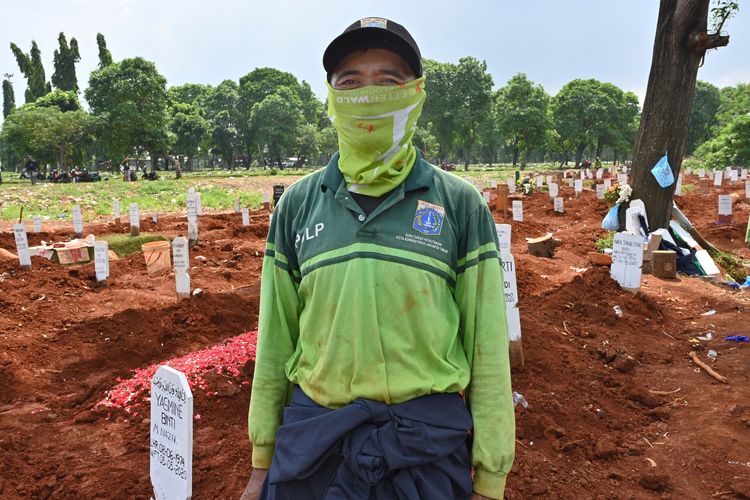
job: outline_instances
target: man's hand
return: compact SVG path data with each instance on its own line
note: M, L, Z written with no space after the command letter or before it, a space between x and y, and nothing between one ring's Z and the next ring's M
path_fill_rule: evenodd
M240 499L241 500L257 500L260 493L268 471L267 469L253 469L251 476L245 489Z

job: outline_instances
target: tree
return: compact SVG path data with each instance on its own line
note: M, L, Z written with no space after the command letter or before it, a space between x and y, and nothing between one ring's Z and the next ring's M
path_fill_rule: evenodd
M192 159L197 153L201 144L203 144L208 135L209 129L209 123L196 112L178 112L172 118L170 125L170 129L175 136L174 151L178 154L184 155L188 157L188 165L192 164Z
M280 169L282 165L282 159L288 152L294 148L301 126L304 122L304 117L301 111L301 103L294 90L287 87L281 87L274 93L264 98L261 102L257 103L252 107L250 115L250 125L255 131L257 143L262 146L272 161L275 161Z
M6 74L2 84L3 100L3 118L7 118L15 109L15 98L13 86L10 80L11 75Z
M707 167L715 169L720 169L728 165L750 165L750 115L745 114L735 117L719 131L718 135L701 145L695 152L696 156L702 160Z
M496 107L498 132L512 150L513 157L512 162L514 166L518 163L520 153L522 153L521 161L522 169L526 162L526 158L532 149L544 143L548 126L548 115L549 97L541 85L535 85L522 72L511 78L504 87L500 88L496 97Z
M307 160L317 158L321 152L321 146L323 142L323 134L315 124L305 123L300 128L298 135L296 147L297 159L294 166L299 168L309 161Z
M234 157L239 145L239 130L238 126L239 118L239 89L237 83L232 80L224 80L207 96L205 106L206 117L210 123L211 137L214 149L224 158L227 168L234 169Z
M698 146L702 144L710 138L712 133L712 128L718 124L717 115L721 101L721 93L719 88L709 83L698 80L696 84L695 92L692 103L692 111L690 117L688 139L687 154L692 154Z
M123 60L92 72L85 95L93 114L102 118L99 135L106 145L109 155L119 163L124 157L136 151L147 150L151 155L153 168L161 152L165 150L168 140L166 107L167 103L166 80L157 70L154 64L141 58L137 57Z
M35 41L32 41L32 46L29 54L24 53L16 44L11 43L10 47L15 57L20 70L27 81L27 88L25 92L25 103L32 103L38 98L51 91L51 87L50 83L46 81L45 71L42 63L40 51Z
M102 69L112 64L113 62L111 53L107 47L105 38L103 34L98 33L96 38L98 47L98 54L99 62L98 69Z
M53 90L53 91L37 99L34 104L38 107L54 107L64 112L80 110L81 108L80 102L77 93L73 91Z
M52 84L59 90L78 92L79 90L75 68L75 64L80 61L80 55L76 38L71 38L69 45L63 32L61 32L58 37L59 48L54 51L53 61L54 67L54 71L51 78Z
M553 125L563 144L571 144L575 155L575 166L579 167L584 151L595 142L597 135L606 125L605 117L607 110L606 98L601 89L601 82L593 79L585 80L577 79L565 84L552 101L552 107Z
M431 162L437 161L439 154L439 145L437 139L431 132L432 124L428 124L428 127L419 127L415 130L414 139L415 146L421 151L424 159Z
M74 148L83 146L93 140L93 134L95 127L95 118L81 110L64 112L54 106L38 106L34 104L27 104L9 116L3 125L2 135L3 141L10 145L13 150L21 156L28 154L42 159L52 157L58 166L66 167Z
M726 87L720 90L720 104L717 113L717 126L721 127L732 121L734 117L750 113L750 83L736 85L732 87Z
M657 23L651 67L641 120L633 158L632 193L631 199L641 199L645 206L651 230L667 227L672 215L672 202L675 184L665 188L660 187L650 170L667 151L675 179L679 175L681 164L687 148L687 136L698 69L704 59L707 50L728 45L729 37L720 33L726 19L737 9L737 3L720 0L713 10L714 32L708 33L709 0L661 0Z
M478 140L480 132L485 125L490 110L493 82L492 77L487 71L487 65L485 61L480 61L472 57L460 58L453 84L454 90L453 95L456 107L455 117L456 135L458 141L464 149L464 170L468 170L468 166L471 158L474 146Z
M426 77L426 83L425 88L427 95L419 122L419 127L426 127L432 123L432 132L438 140L440 153L439 157L441 163L447 160L453 149L455 129L455 109L454 84L457 68L455 64L438 62L430 59L423 59L423 70Z

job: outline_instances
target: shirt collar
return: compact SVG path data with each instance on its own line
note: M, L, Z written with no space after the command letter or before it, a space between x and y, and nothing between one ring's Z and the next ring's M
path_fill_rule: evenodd
M405 191L411 191L423 188L428 188L432 185L432 181L434 176L434 169L430 164L423 160L421 153L417 150L417 154L414 166L404 183ZM336 152L332 157L325 169L321 178L320 186L323 191L330 189L335 192L343 181L343 176L338 167L338 161L341 153Z

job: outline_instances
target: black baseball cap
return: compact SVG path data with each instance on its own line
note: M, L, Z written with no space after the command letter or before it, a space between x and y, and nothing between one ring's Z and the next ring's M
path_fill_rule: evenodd
M413 70L417 78L422 77L421 53L414 39L403 26L387 19L375 17L367 17L359 20L347 27L345 31L330 43L324 53L323 60L323 65L329 80L332 73L344 57L357 50L376 48L381 48L389 50L401 56Z

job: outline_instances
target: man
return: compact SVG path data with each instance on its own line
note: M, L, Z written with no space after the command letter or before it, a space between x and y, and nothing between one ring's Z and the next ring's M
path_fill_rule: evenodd
M387 19L366 18L353 24L327 47L323 60L328 77L329 114L339 137L339 149L326 168L295 183L282 197L271 222L262 272L258 346L249 416L254 470L242 499L436 499L501 498L514 455L514 417L511 393L502 277L494 223L484 200L468 183L425 162L411 142L426 94L419 49L405 28Z
M36 184L37 178L38 165L38 161L34 160L31 156L27 156L27 161L25 165L26 172L31 180L32 185Z

